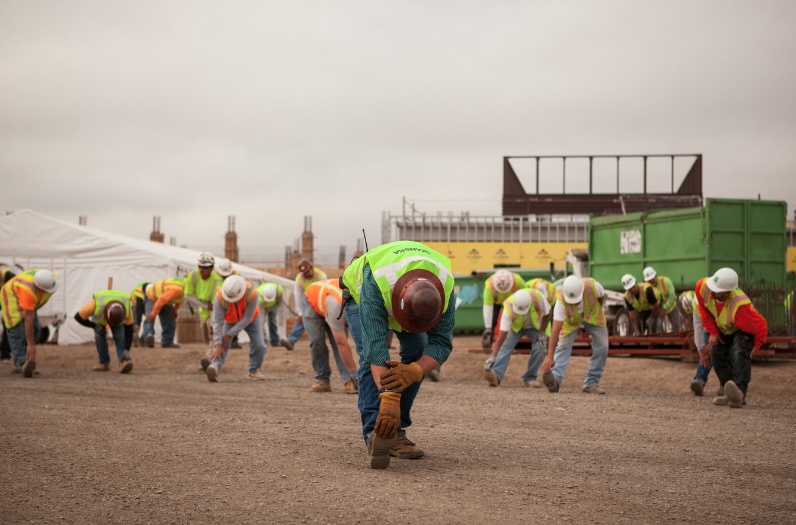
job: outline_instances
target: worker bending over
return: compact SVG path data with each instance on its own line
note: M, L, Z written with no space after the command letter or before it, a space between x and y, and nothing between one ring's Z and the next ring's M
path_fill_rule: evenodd
M224 280L231 276L235 275L240 276L240 271L234 270L231 260L227 258L221 258L217 260L215 272ZM232 340L229 346L232 349L241 349L238 339L238 334Z
M180 348L180 345L174 342L174 337L177 332L177 317L185 297L185 284L182 278L176 277L171 277L149 285L146 289L146 315L144 322L144 330L141 335L147 347L151 348L155 347L155 317L160 318L160 348Z
M659 308L659 296L657 290L651 285L645 282L639 285L631 274L625 274L622 278L622 284L625 291L624 297L625 303L629 313L631 323L635 335L643 336L645 333L654 333L656 326L656 320L658 316Z
M665 319L668 314L672 327L672 331L679 332L681 328L681 323L679 311L677 308L677 293L670 278L663 276L658 276L655 270L651 267L648 267L643 270L643 275L644 281L649 283L657 290L661 307L658 313L658 321L655 331L660 332L665 332Z
M131 309L133 313L134 326L133 327L133 346L139 346L139 331L141 324L141 322L145 314L146 303L145 290L150 283L149 282L139 283L129 294L131 302Z
M280 284L269 282L265 282L258 287L258 295L260 303L260 308L263 319L262 322L264 331L267 323L269 338L271 346L282 346L289 350L293 350L294 346L288 339L280 338L280 330L284 333L285 310L286 306L283 300L284 290Z
M503 303L513 294L526 286L525 281L517 274L502 268L486 279L483 292L483 316L485 328L482 337L482 347L485 351L490 349L494 338L494 329L497 325Z
M304 328L301 303L307 289L312 283L328 279L326 273L315 267L312 262L306 259L302 259L298 266L299 272L296 277L296 281L294 295L294 301L297 314L296 320L290 333L287 338L290 343L294 345L300 339L304 332Z
M205 344L212 348L212 323L209 322L217 289L223 281L222 277L214 271L215 260L212 254L205 252L200 254L196 269L190 272L184 279L185 287L185 299L191 304L198 308L201 330Z
M134 322L130 296L123 292L115 290L105 290L94 293L91 300L75 314L75 320L83 326L93 329L95 333L95 340L99 359L99 363L92 368L96 371L108 371L110 367L110 359L106 331L106 326L110 328L116 349L120 373L129 373L133 367L132 359L129 353L132 343Z
M8 341L8 337L7 330L3 330L2 337L0 341L0 362L7 363L11 363L11 352L10 345ZM3 268L0 272L0 288L17 275L8 268ZM0 302L0 310L2 310L2 305Z

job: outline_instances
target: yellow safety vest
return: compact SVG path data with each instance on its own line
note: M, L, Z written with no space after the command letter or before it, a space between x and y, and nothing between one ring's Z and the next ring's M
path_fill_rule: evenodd
M647 298L647 289L653 289L654 295L660 304L660 297L657 289L648 283L638 283L639 291L638 297L634 296L628 289L625 293L625 298L631 305L634 310L640 312L645 311L649 311L653 309L653 304L650 303Z
M531 306L528 313L524 315L518 315L513 310L514 299L515 295L506 300L503 305L503 310L508 317L512 320L511 329L516 333L523 329L525 315L529 315L532 325L536 330L540 330L541 321L544 316L542 313L542 304L543 296L537 288L536 290L529 290L531 301Z
M577 330L583 322L596 326L603 327L607 326L603 310L598 299L596 289L596 281L590 277L582 279L584 286L584 291L582 300L583 304L583 313L579 312L577 306L566 302L562 290L559 290L557 298L565 308L566 314L562 329L563 335L567 335L572 332Z
M554 306L557 298L554 284L546 279L540 278L534 278L527 283L526 286L529 290L546 288L547 293L547 297L548 303L552 306Z
M0 303L2 303L2 317L5 328L12 328L22 322L22 309L18 294L22 289L28 292L35 298L35 310L39 309L48 301L52 294L43 291L37 288L34 281L34 276L40 269L31 269L18 275L3 285L0 295Z
M657 276L657 285L658 299L662 302L661 306L665 311L668 314L672 312L676 306L676 291L671 280L667 277L661 276Z
M739 330L734 324L734 319L739 307L748 304L752 304L748 297L739 287L733 290L724 305L721 314L717 313L717 307L716 302L706 283L706 279L702 279L698 285L698 292L702 299L705 306L713 316L721 334L729 335Z

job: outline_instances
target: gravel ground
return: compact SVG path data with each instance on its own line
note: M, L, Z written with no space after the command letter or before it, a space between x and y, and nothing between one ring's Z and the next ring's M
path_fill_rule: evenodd
M589 358L573 357L560 394L523 387L520 379L527 356L514 356L502 386L490 389L482 378L483 355L466 352L480 345L478 338L460 337L438 383L426 382L420 390L408 435L426 451L425 459L393 460L388 470L369 470L354 396L346 395L335 371L332 394L309 393L313 378L306 340L291 353L282 348L269 349L263 370L268 380L255 383L245 378L246 351L234 351L217 384L210 384L196 369L203 348L192 344L180 349L133 349L135 369L131 375L91 372L97 354L91 345L39 348L39 377L24 380L0 368L2 475L0 479L0 523L494 523L796 523L796 380L796 361L755 363L748 406L740 410L711 406L710 397L696 398L687 390L696 365L673 360L609 358L602 384L609 394L597 397L579 391ZM712 393L718 386L714 375L707 387Z

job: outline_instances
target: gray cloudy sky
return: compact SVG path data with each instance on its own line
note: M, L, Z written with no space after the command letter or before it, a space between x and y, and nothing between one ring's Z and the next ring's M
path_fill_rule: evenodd
M300 235L303 215L313 215L318 245L353 244L363 226L378 240L382 210L400 211L402 195L418 200L421 210L500 214L502 155L703 152L706 196L781 198L796 206L796 1L571 2L391 2L9 1L0 1L0 211L30 208L70 221L87 214L90 225L144 239L151 229L151 215L162 215L162 229L182 245L221 247L227 215L236 214L241 246L284 246ZM669 188L668 175L651 184L651 190ZM576 174L566 190L578 192Z

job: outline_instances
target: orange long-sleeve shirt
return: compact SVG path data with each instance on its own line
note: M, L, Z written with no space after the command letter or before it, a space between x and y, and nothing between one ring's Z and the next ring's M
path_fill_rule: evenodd
M742 331L754 336L754 349L760 348L767 338L767 323L760 313L750 303L739 307L735 314L734 324ZM699 292L701 284L704 278L696 284L695 293L699 307L699 311L703 326L711 335L719 335L720 333L713 314L707 309ZM716 301L717 314L721 314L725 303Z

